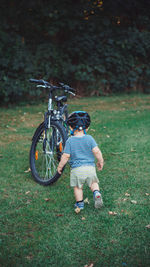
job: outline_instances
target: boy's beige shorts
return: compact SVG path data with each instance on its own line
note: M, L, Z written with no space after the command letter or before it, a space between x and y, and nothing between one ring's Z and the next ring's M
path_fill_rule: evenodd
M86 183L87 183L90 188L93 182L95 182L99 183L99 179L97 177L96 170L95 166L90 166L90 165L88 166L82 166L71 169L70 178L70 185L71 187L75 187L82 188L83 184Z

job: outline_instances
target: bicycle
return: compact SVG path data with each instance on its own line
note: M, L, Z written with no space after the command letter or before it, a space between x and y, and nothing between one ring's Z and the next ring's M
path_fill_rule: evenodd
M45 113L44 117L44 121L39 125L34 134L32 140L30 151L30 167L32 175L35 181L40 184L46 186L56 182L61 175L57 171L57 166L62 154L65 143L68 137L68 127L67 123L68 113L68 105L63 103L67 101L67 95L58 96L54 95L54 90L61 90L66 93L69 93L75 96L75 90L69 86L62 83L59 83L60 86L55 86L46 81L42 80L30 79L29 81L32 83L38 83L37 87L41 87L49 89L48 109ZM56 104L56 109L53 108L53 100Z

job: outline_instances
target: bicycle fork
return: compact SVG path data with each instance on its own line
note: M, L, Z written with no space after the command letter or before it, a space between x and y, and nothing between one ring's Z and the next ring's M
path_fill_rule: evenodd
M50 128L51 117L52 105L52 99L50 95L48 103L48 126L47 124L48 128L49 130Z
M49 95L48 106L48 112L45 112L44 119L45 133L43 145L43 149L44 153L46 153L46 149L47 137L47 129L50 129L51 125L51 118L52 104L52 100L51 91Z

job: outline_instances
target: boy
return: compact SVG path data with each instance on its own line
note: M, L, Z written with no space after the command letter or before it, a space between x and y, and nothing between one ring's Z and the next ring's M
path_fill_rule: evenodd
M79 111L75 111L69 115L68 119L68 123L70 127L72 137L69 137L66 143L63 154L59 163L57 170L61 174L63 168L70 158L71 173L70 178L70 186L74 188L74 193L76 201L75 206L81 209L84 209L83 192L83 186L85 182L87 183L93 193L95 204L95 208L101 208L103 204L102 197L99 190L99 184L98 186L99 181L96 174L95 161L95 157L97 160L97 167L100 172L102 170L104 161L103 160L102 154L92 136L85 134L90 124L90 117L87 112Z

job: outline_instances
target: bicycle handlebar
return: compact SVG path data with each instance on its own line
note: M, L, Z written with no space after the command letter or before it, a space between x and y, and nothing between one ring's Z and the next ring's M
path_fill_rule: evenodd
M32 78L28 80L32 83L38 83L40 87L41 84L41 87L45 87L53 89L62 89L67 92L70 93L74 94L75 93L75 89L70 87L69 85L65 85L64 83L59 83L61 87L55 86L46 81L42 80L32 79Z
M70 87L71 86L66 85L63 83L59 83L63 89L68 91L75 92L75 89Z
M32 79L32 78L28 80L32 83L36 83L44 85L51 86L49 82L42 80Z

